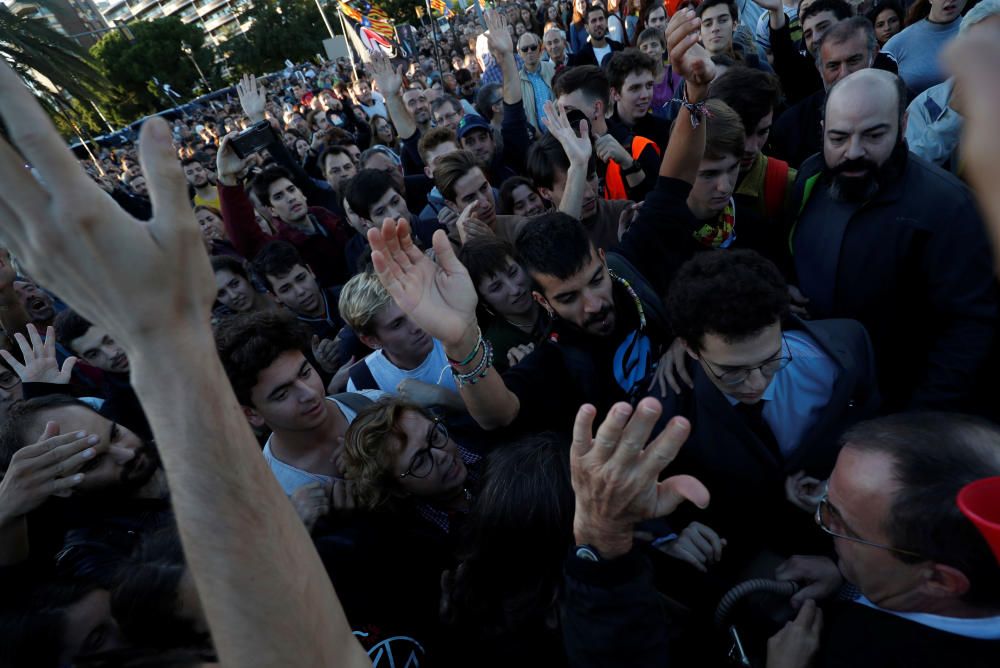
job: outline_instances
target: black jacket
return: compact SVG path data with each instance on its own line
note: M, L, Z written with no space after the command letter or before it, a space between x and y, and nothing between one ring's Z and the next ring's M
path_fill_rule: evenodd
M585 47L577 53L571 56L571 66L590 65L602 66L602 63L597 61L592 43L588 41ZM607 42L611 49L611 54L624 50L624 46L620 43L607 37ZM609 54L606 58L611 58Z
M822 151L822 120L825 101L825 91L820 88L781 113L775 122L770 136L771 150L768 155L788 162L791 167L797 168L811 156Z
M841 202L831 199L820 155L809 160L798 173L792 200L800 214L789 235L798 287L811 300L808 307L814 318L852 318L861 322L870 335L876 355L879 385L885 413L905 409L969 410L976 398L976 383L990 357L996 332L997 302L991 254L981 218L970 191L956 177L912 154L900 153L898 168L901 173L863 205Z
M704 512L687 503L673 518L679 528L694 519L713 528L729 542L731 548L752 553L764 547L777 551L789 551L785 538L794 533L808 533L812 519L785 500L784 482L787 476L802 470L819 479L825 479L833 468L839 448L837 439L848 426L876 415L879 401L875 378L875 359L868 336L860 324L851 320L804 321L793 316L785 323L784 331L805 331L837 366L837 379L824 407L793 453L783 460L771 452L752 431L695 360L686 359L695 386L678 395L668 388L667 394L659 397L663 406L662 425L676 414L690 419L693 430L669 470L670 474L689 473L702 481L712 493L712 502ZM793 532L788 524L779 521L759 522L762 517L787 517L804 531Z

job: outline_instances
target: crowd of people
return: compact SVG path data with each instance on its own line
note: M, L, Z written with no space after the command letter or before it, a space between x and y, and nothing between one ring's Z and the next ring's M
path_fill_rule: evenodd
M0 255L0 666L511 666L995 666L1000 656L1000 556L955 502L963 486L1000 473L998 294L994 250L1000 248L999 83L1000 0L739 0L666 1L543 0L454 15L446 32L425 28L409 60L377 53L297 67L270 77L244 76L231 95L172 119L148 119L135 142L75 157L12 70L1 64ZM752 579L757 591L718 614L725 593Z

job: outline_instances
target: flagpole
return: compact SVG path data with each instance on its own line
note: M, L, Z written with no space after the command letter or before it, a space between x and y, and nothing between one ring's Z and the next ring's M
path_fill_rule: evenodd
M346 43L347 43L349 59L354 77L356 80L358 76L354 57L347 31L347 27L341 10L338 4L337 10Z
M335 39L335 34L329 21L324 11L320 0L316 0L316 5L318 9L322 19L330 35L331 39Z
M431 22L436 62L436 68L439 73L443 74L443 70L441 62L439 47L438 43L440 39L438 35L436 19L431 10L429 0L425 0L425 4L428 16Z

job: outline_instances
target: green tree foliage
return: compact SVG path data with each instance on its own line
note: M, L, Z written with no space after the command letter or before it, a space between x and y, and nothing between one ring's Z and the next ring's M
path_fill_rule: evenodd
M314 59L316 53L323 54L322 41L329 36L314 0L255 0L254 5L241 13L240 22L252 20L252 26L243 36L235 35L226 42L229 64L239 72L260 73L277 71L284 68L286 59L298 62ZM337 33L341 32L334 3L326 3L326 14Z
M13 67L18 74L33 91L54 118L58 127L68 135L74 123L89 131L103 132L98 118L90 105L91 99L99 103L111 94L112 87L99 68L97 62L74 41L53 30L43 20L18 15L0 8L0 57Z
M107 77L117 88L114 100L116 121L129 122L139 116L167 108L179 102L185 102L204 92L197 70L180 48L183 41L193 49L193 56L214 89L223 85L214 63L215 53L205 44L206 36L197 25L185 24L177 17L167 17L151 21L130 23L129 28L135 39L130 40L122 31L111 31L91 48L91 52L101 65ZM169 106L165 96L152 82L154 77L162 83L167 83L183 97L179 100L170 100Z

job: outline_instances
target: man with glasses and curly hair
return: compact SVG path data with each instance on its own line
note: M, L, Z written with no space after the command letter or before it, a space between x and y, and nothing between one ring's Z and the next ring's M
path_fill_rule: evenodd
M790 314L788 286L773 263L750 250L720 250L699 254L680 269L669 290L666 303L668 317L678 338L672 346L679 374L691 379L690 387L660 391L665 419L680 414L692 421L692 433L676 461L677 469L695 475L714 491L710 509L689 515L696 527L682 531L678 540L663 544L662 550L702 570L717 561L750 559L764 548L790 555L789 540L810 536L809 516L800 509L813 502L802 501L831 470L837 453L837 439L844 427L874 414L877 402L871 346L862 325L852 320L806 321ZM723 556L721 538L728 543Z

